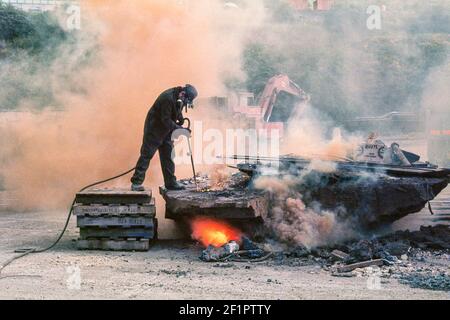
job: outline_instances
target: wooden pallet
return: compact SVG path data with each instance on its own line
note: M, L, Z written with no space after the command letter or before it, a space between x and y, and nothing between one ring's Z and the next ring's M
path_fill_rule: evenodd
M75 204L73 214L77 216L125 216L144 215L154 217L156 214L156 210L154 198L152 198L151 202L148 204L139 205L135 204L124 205L110 204L111 205L95 204L88 205L80 204Z
M77 216L77 227L81 228L92 227L120 227L124 228L137 227L154 228L154 218L150 216L139 216L123 216L119 217L115 216L101 216L97 217L85 216Z
M116 227L112 227L102 228L94 227L80 228L80 239L97 239L101 238L118 239L134 238L143 239L154 239L155 235L154 228L153 226L151 227L136 227L130 228Z
M124 239L120 240L106 239L79 239L77 242L77 248L80 250L96 250L119 251L148 251L150 243L148 239Z
M124 189L91 189L76 194L76 203L81 204L104 204L108 205L115 204L150 204L152 199L152 191L132 191Z

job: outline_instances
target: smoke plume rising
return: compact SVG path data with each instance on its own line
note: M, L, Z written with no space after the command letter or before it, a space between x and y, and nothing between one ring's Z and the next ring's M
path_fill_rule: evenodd
M295 188L297 184L301 183L301 177L286 176L282 178L276 177L261 176L256 179L254 185L258 189L268 191L271 195L271 202L272 204L269 215L265 221L266 226L270 229L274 239L290 246L300 246L310 249L321 246L332 244L355 236L355 232L351 228L349 223L339 221L336 214L329 210L321 210L319 206L313 207L306 207L302 199L302 195ZM309 170L319 170L325 167L313 165ZM326 171L327 173L330 167L326 167Z
M135 165L138 156L146 113L158 94L169 87L191 83L195 85L203 96L218 94L223 90L221 75L226 69L239 67L239 61L230 63L230 56L239 54L241 37L246 33L236 28L235 39L229 34L226 48L220 35L224 28L219 24L234 15L239 20L249 12L233 13L227 12L219 2L197 1L186 6L174 1L108 1L89 0L82 3L83 24L79 34L92 34L96 44L79 42L77 51L83 52L83 46L89 47L98 46L94 63L82 70L74 70L69 76L84 86L85 94L71 94L56 85L53 89L64 108L64 112L54 112L46 110L7 126L5 152L4 156L7 160L1 171L5 178L5 188L17 191L20 199L19 208L57 208L67 205L77 189L93 181L114 175ZM72 53L61 50L60 55L52 65L53 74L71 67ZM159 162L154 160L149 171L147 183L154 186L161 182ZM33 109L33 101L26 101L20 106L21 110ZM45 81L57 82L56 76ZM203 113L202 120L207 121L208 116ZM119 184L127 183L125 177Z

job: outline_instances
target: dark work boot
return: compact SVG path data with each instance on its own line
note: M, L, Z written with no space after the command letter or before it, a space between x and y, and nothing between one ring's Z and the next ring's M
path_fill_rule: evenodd
M141 192L146 190L145 189L142 185L138 184L132 184L131 189L133 191L137 191Z
M175 182L168 185L165 185L166 189L171 190L177 191L184 190L185 190L185 187L179 183L175 181Z

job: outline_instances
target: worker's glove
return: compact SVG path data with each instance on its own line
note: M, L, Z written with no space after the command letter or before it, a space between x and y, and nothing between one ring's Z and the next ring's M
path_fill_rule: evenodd
M177 125L181 126L182 127L183 126L185 122L184 118L181 118L176 121Z

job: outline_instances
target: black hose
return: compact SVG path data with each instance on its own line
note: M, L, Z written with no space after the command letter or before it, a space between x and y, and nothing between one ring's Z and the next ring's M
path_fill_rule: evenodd
M434 216L434 213L432 209L430 201L428 201L428 208L432 216L433 214Z
M18 249L13 252L17 253L21 253L20 254L8 260L4 263L0 265L0 274L5 267L12 263L12 262L32 253L42 253L47 251L51 249L57 245L62 238L67 229L68 225L70 221L76 200L75 197L72 203L64 226L61 232L56 240L49 246L42 249L32 248ZM98 185L117 179L130 173L135 170L135 167L125 172L113 177L103 180L96 182L86 186L79 190L79 192L85 191L85 190Z

